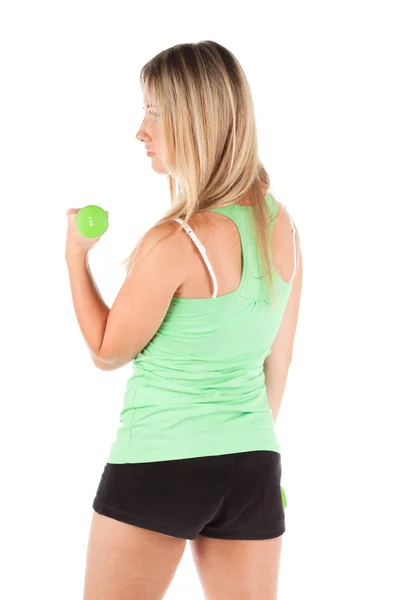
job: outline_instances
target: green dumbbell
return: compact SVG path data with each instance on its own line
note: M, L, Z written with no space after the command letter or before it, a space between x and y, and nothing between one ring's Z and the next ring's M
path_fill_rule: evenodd
M283 505L285 509L287 505L287 501L285 492L282 486L281 487L281 492L283 504Z
M76 215L78 231L84 236L88 238L94 238L99 237L104 234L108 227L108 219L107 212L99 206L93 205L89 205L82 208Z

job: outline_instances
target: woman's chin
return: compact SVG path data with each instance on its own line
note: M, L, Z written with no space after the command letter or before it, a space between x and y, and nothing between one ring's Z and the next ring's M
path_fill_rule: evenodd
M154 159L156 158L155 155L152 159L151 164L153 171L160 174L168 174L168 172L163 165L163 164L156 160Z

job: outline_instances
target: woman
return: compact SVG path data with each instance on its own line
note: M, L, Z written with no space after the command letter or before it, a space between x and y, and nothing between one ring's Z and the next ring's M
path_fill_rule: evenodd
M195 44L181 44L161 52L142 68L141 77L145 116L136 137L144 145L156 173L168 175L171 209L143 236L126 262L127 277L111 309L102 302L87 266L87 252L95 242L84 240L76 231L72 213L66 251L76 315L96 366L109 371L133 361L134 371L127 383L119 427L93 503L94 513L88 545L84 600L162 599L172 580L189 539L201 583L208 599L276 600L279 565L285 521L281 492L281 456L274 428L288 374L298 317L302 279L302 263L299 239L293 220L269 190L269 178L258 156L257 134L251 93L243 70L231 52L215 42L205 41Z

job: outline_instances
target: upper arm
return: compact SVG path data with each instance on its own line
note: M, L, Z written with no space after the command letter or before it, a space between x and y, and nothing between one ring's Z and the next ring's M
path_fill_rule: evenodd
M180 226L177 222L169 222L156 226L147 232L140 244L135 260L112 306L108 318L102 345L97 358L97 366L106 370L117 368L130 362L137 356L155 335L165 317L173 295L184 280L183 243L183 236L179 234L163 239L169 232L178 230Z
M288 368L292 359L293 346L297 327L301 294L303 273L302 258L298 233L296 226L296 236L295 234L297 260L296 265L296 272L292 282L292 286L281 323L277 334L271 347L271 351L264 362L265 366L273 366L284 370Z

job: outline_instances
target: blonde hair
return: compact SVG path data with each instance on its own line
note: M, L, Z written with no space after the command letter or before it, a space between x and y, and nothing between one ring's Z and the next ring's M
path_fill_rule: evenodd
M258 155L258 143L252 95L247 79L238 61L230 51L216 42L206 40L196 43L179 44L162 51L143 66L139 75L142 91L145 85L158 106L161 150L164 165L168 171L168 178L171 207L150 229L179 217L187 223L194 214L238 202L245 194L252 206L248 211L255 226L256 241L263 273L266 278L270 297L275 300L270 251L270 225L273 216L264 198L267 193L271 195L269 177ZM131 254L122 264L128 272L134 263L137 252L145 234L143 234ZM181 231L182 227L166 235L161 241Z

